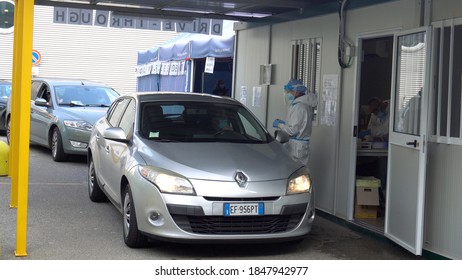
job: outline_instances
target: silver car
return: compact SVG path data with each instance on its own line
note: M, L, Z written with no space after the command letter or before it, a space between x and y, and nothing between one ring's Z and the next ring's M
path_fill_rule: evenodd
M315 215L313 188L308 168L292 159L280 142L276 141L241 103L231 98L191 93L139 93L119 98L112 105L105 116L96 122L91 135L88 153L88 189L90 199L95 202L110 200L122 214L124 242L130 247L146 246L149 237L180 242L243 241L260 242L265 241L301 239L310 232Z
M81 79L43 78L33 77L31 87L31 113L30 142L50 148L52 156L55 161L64 161L69 154L86 155L89 140L93 124L105 114L111 104L120 94L113 89L103 84ZM7 140L10 141L11 103L11 98L9 98L6 116L7 128Z

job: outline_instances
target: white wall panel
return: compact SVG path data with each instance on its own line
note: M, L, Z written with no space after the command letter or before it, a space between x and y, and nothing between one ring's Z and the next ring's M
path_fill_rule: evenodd
M342 218L347 218L353 202L354 188L354 166L350 165L355 155L356 139L353 134L357 104L357 69L360 57L356 56L351 67L341 70L337 62L338 22L337 13L314 18L273 25L271 35L271 63L275 65L275 83L268 88L268 127L273 119L285 117L287 109L283 102L282 87L290 75L290 40L318 37L323 38L321 74L340 74L341 86L339 93L338 120L336 127L314 127L311 146L312 156L311 167L316 188L316 203L317 207ZM462 259L462 221L459 216L462 211L462 173L459 168L462 164L462 147L453 145L430 144L427 175L424 239L425 238L424 249L455 259ZM419 0L400 0L363 8L347 11L346 37L356 44L360 38L383 34L389 35L401 30L415 29L419 26ZM430 2L433 11L425 13L428 17L431 13L433 20L449 19L462 16L462 2L457 0L425 0L428 9ZM257 61L251 59L259 42L265 42L264 38L256 35L259 28L240 31L237 61L248 60L249 65ZM246 80L249 74L247 69L238 68L236 72L236 80ZM338 135L338 143L334 140Z
M453 145L430 143L428 149L426 198L425 213L424 249L455 259L462 259L462 222L461 218L462 208L462 174L461 170L462 162L462 146L457 145Z
M237 38L237 46L236 67L235 71L236 75L234 83L234 98L241 101L241 86L247 87L247 95L245 105L252 111L263 124L267 122L266 118L267 106L267 85L260 85L260 65L267 64L269 63L269 48L270 44L269 40L270 28L267 26L243 31L238 33ZM252 91L254 87L261 87L261 96L260 103L254 103L252 99L253 95ZM242 52L239 51L241 48Z
M59 77L82 78L102 82L111 86L121 93L136 91L136 84L135 67L137 63L137 51L158 46L176 37L178 33L172 32L132 29L107 28L95 26L89 26L53 23L53 7L35 6L33 48L39 50L42 55L42 61L39 67L39 75L46 77ZM11 78L12 42L13 34L0 35L0 78Z

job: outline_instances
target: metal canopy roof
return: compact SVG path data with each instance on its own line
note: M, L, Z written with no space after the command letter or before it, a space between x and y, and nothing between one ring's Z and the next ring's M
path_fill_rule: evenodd
M198 18L208 18L238 21L252 23L272 23L292 20L330 13L338 12L339 0L87 0L35 0L36 5L54 6L85 9L105 10L109 10L122 15L130 15L163 18L168 18L178 20L192 20ZM392 1L397 0L350 0L347 5L351 8L372 5L383 2Z

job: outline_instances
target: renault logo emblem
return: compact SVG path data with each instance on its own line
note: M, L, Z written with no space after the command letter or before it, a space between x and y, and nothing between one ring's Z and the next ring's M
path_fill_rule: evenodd
M246 187L248 179L248 178L243 172L239 171L238 170L235 174L234 178L235 180L241 188L242 188Z

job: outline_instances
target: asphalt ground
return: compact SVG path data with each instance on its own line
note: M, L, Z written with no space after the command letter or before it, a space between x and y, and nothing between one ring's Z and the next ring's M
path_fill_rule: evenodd
M325 215L317 215L311 233L300 243L245 244L220 244L208 245L153 242L145 249L130 249L123 243L121 214L109 203L94 203L89 200L87 192L87 166L85 157L72 157L66 162L57 163L52 160L49 149L31 145L30 150L27 230L27 257L15 257L17 210L10 208L11 180L8 176L0 177L0 260L172 260L422 260L420 256L415 256L386 238L355 229ZM0 136L0 141L5 141L5 137Z

